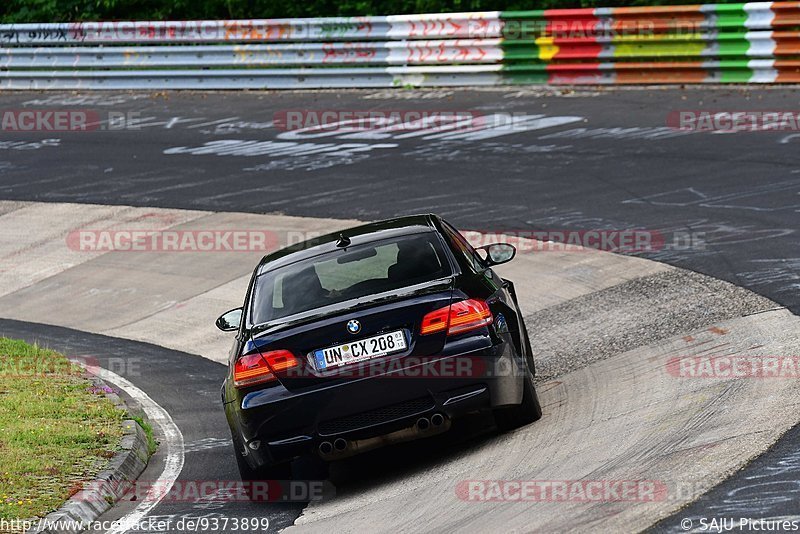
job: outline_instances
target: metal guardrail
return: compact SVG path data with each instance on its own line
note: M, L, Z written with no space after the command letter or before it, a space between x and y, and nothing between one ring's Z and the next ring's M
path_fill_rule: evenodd
M213 21L175 21L92 22L59 24L22 24L0 25L0 43L23 45L64 44L177 43L216 43L249 42L373 40L499 37L503 27L499 12L384 16L380 17L339 17L333 18Z
M450 40L405 42L336 43L301 43L266 45L223 45L120 47L11 48L0 51L0 68L12 69L33 68L126 68L171 67L232 67L340 65L356 64L367 65L498 63L504 58L499 38L479 40Z
M108 22L0 25L0 89L264 89L527 84L724 83L800 83L800 2L759 2L740 4L469 13L316 19L159 22Z

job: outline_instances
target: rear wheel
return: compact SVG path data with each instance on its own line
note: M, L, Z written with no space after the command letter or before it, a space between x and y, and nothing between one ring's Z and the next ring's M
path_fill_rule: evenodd
M538 420L542 417L542 410L535 387L533 377L533 373L529 362L530 356L525 359L525 371L523 379L523 395L522 402L518 405L508 407L498 408L495 412L495 421L498 427L502 431L506 431L515 429Z
M520 324L521 333L523 334L524 338L525 349L527 356L526 360L529 367L530 372L535 378L536 374L535 363L533 357L533 353L528 332L523 320Z
M283 480L287 480L291 479L291 463L286 463L269 466L265 466L257 469L251 467L242 453L243 447L238 440L234 436L233 441L234 453L238 468L245 492L249 499L254 500L265 500L278 497L265 492L264 484L258 485L252 483L256 482ZM280 486L269 484L266 486L272 489Z
M328 479L329 475L330 464L323 460L312 455L299 457L292 465L294 478L298 480L324 480Z

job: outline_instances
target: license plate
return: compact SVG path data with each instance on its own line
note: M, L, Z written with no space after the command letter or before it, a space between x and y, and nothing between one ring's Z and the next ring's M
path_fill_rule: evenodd
M319 370L329 369L366 360L407 349L405 337L402 331L394 331L372 337L314 351L315 366Z

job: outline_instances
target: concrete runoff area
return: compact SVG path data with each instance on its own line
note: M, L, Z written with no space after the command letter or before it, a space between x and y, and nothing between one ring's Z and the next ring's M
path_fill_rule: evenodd
M711 348L709 354L757 354L798 353L800 319L783 309L717 323L714 327L689 333L690 341L681 336L613 356L539 386L544 415L540 421L511 433L500 435L432 470L399 480L378 480L349 494L339 485L337 499L309 506L288 532L391 532L420 529L433 532L480 532L502 527L503 531L538 532L593 532L600 528L612 532L633 532L642 530L696 498L765 449L800 420L800 384L795 380L679 378L668 372L668 362L675 356L703 353ZM543 503L523 498L522 490L501 485L513 481L534 483L640 481L644 485L625 502L570 498L572 487L564 500L549 490L531 495L545 499ZM652 494L644 482L652 483Z

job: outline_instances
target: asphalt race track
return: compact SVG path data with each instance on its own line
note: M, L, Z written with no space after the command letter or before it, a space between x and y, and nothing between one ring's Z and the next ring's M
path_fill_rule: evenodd
M238 472L231 456L230 435L222 412L219 408L219 387L226 371L223 366L204 358L144 343L94 334L58 327L0 319L0 335L35 343L55 349L73 357L91 355L99 366L120 371L121 376L137 383L149 396L169 412L184 435L186 462L176 485L189 485L198 481L238 481ZM227 493L223 491L204 499L164 498L141 525L154 527L148 532L185 532L187 528L178 528L178 521L251 520L269 518L269 532L276 532L292 525L308 502L301 498L252 503L234 491ZM381 469L385 476L401 477L436 467L437 461L457 455L462 451L481 443L482 437L492 429L490 421L469 421L443 439L430 439L421 444L408 444L401 446L399 454L379 450L336 468L354 483L363 483L371 479L376 469ZM159 450L139 479L140 484L154 481L163 465L163 456ZM137 503L129 500L120 503L99 519L110 521L117 520L132 510ZM124 370L118 368L121 361L142 363ZM204 528L205 532L231 532L230 528ZM154 528L158 522L168 522L172 527L165 530ZM323 487L323 497L331 496L329 487ZM158 372L141 372L156 367Z
M544 92L539 90L234 93L87 94L7 93L0 95L1 109L84 109L100 119L97 129L89 132L3 132L0 141L0 200L66 202L281 214L320 218L370 220L411 213L436 212L462 228L491 233L549 230L644 229L665 236L665 247L641 256L716 277L743 286L800 314L800 156L800 132L684 132L668 127L668 115L683 110L795 110L800 104L799 89L674 88L670 89ZM218 402L224 366L200 357L151 345L40 325L0 319L0 335L36 340L68 353L142 359L160 371L130 379L171 413L187 442L186 464L180 480L236 480L237 474L229 453L229 435ZM800 517L800 427L796 427L760 458L690 506L653 527L654 531L682 532L676 518L716 515L780 517ZM291 110L413 110L474 112L515 123L465 132L295 132L278 129L273 122ZM167 517L212 515L269 516L271 530L291 526L306 504L162 503L151 515ZM395 476L437 467L425 452L410 446L402 464L392 469ZM479 432L441 446L433 459L458 454L484 440ZM360 465L345 466L353 477L388 458L380 455ZM111 512L119 516L134 504L124 504ZM158 455L144 476L159 469ZM121 122L106 121L110 112Z
M512 91L348 92L246 94L71 95L5 93L0 101L4 109L85 109L104 119L110 112L123 115L136 130L121 129L122 123L102 124L91 132L5 133L0 149L0 198L251 212L367 220L432 210L462 227L486 230L617 229L640 228L677 236L675 246L649 257L728 280L767 296L796 312L800 311L800 260L797 256L800 162L796 155L800 132L743 132L732 134L676 131L667 126L668 114L682 110L782 110L797 107L800 91L793 89L723 89L580 92L558 97ZM447 137L448 132L353 133L280 131L271 122L290 110L414 110L520 114L517 125ZM265 142L289 144L264 147Z

